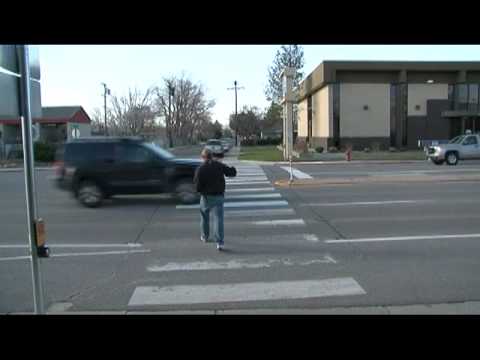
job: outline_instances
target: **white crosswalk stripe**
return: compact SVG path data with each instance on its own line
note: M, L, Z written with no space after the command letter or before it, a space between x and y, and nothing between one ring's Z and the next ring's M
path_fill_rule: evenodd
M297 227L306 226L304 220L297 217L295 211L283 197L281 193L273 187L261 165L247 164L240 162L229 162L229 165L234 165L237 170L237 176L233 178L226 178L226 188L224 208L225 210L225 220L227 224L242 223L241 218L249 218L256 221L249 221L250 227L268 228L275 232L275 228ZM180 211L192 210L194 211L199 209L199 204L194 204L190 205L177 205L176 209ZM303 239L311 242L312 240Z
M297 261L290 259L267 259L263 261L258 261L254 262L241 259L222 262L214 261L199 261L183 263L177 262L170 262L164 265L153 265L147 268L147 271L152 272L190 271L221 270L246 269L269 268L280 266L306 266L316 264L323 264L336 263L336 261L328 254L315 259L303 261Z
M336 278L320 280L306 280L271 282L262 282L227 284L199 285L184 285L160 287L156 286L141 286L136 288L129 302L128 306L163 305L181 305L211 303L241 302L275 300L316 298L321 297L356 295L366 295L365 290L352 278Z
M145 284L134 289L128 304L129 308L152 306L166 306L225 303L232 302L274 301L342 296L365 295L365 291L353 278L347 277L296 280L275 278L275 280L261 281L262 275L252 282L239 282L236 274L229 284L225 273L233 274L240 272L282 272L283 268L309 267L316 270L334 266L339 262L329 254L320 254L313 252L307 257L284 257L270 253L266 254L252 252L253 256L242 256L244 249L252 245L260 249L273 246L288 247L297 244L310 248L320 241L316 234L308 233L306 223L296 212L278 190L273 187L262 168L257 166L238 163L236 166L238 174L236 178L227 180L224 206L227 235L227 246L237 247L238 254L231 257L172 258L168 261L164 259L151 260L145 270L152 275L168 273L168 278L174 279L183 274L182 278L201 276L207 272L213 272L211 279L218 279L217 273L221 271L223 280L220 284L215 280L201 284L184 284L174 280L160 284ZM197 227L199 203L192 205L179 205L175 208L185 216L190 217ZM229 233L228 228L242 230ZM177 237L177 243L183 241ZM198 240L198 247L202 243Z

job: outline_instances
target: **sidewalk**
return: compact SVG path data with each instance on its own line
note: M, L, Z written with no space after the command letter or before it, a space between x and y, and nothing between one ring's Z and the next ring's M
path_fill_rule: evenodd
M423 304L403 305L381 306L349 307L343 307L312 309L255 309L233 310L185 310L181 311L177 310L171 311L79 311L49 312L48 315L480 315L480 301L434 304ZM13 313L5 315L29 315L32 313Z

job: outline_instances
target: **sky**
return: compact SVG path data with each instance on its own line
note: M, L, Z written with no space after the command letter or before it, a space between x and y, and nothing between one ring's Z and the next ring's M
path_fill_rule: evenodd
M234 110L234 91L228 90L236 79L244 89L238 91L238 108L248 105L265 109L269 104L265 97L264 92L267 81L268 68L272 63L280 45L125 45L41 45L39 49L41 72L42 106L58 106L81 105L90 115L95 108L103 109L103 81L111 90L112 95L121 96L125 95L130 87L145 91L149 86L160 85L164 77L185 73L192 81L201 83L204 87L207 99L215 100L216 105L213 109L213 119L227 126L229 116ZM480 45L312 45L303 46L305 63L303 70L305 76L312 72L323 60L379 60L420 61L480 61Z

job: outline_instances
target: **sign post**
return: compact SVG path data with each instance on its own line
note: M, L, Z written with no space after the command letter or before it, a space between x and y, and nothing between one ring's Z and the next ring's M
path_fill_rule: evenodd
M293 146L293 106L295 99L293 92L293 82L295 75L295 69L290 67L286 67L282 73L283 95L282 103L283 107L283 155L285 161L290 161L292 156Z
M38 254L37 235L36 226L37 208L35 198L34 157L32 139L32 123L30 81L31 83L28 54L28 45L22 45L17 47L17 52L19 60L21 77L20 80L20 108L23 146L25 183L26 191L27 225L30 247L30 252L33 288L34 310L35 314L44 314L44 309L43 292L40 265L40 260Z

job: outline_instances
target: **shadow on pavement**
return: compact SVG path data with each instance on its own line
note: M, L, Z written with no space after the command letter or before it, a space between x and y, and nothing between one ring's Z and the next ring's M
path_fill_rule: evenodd
M109 208L126 206L124 207L145 206L173 206L181 204L178 200L171 196L169 197L124 197L116 196L104 201L101 207Z

